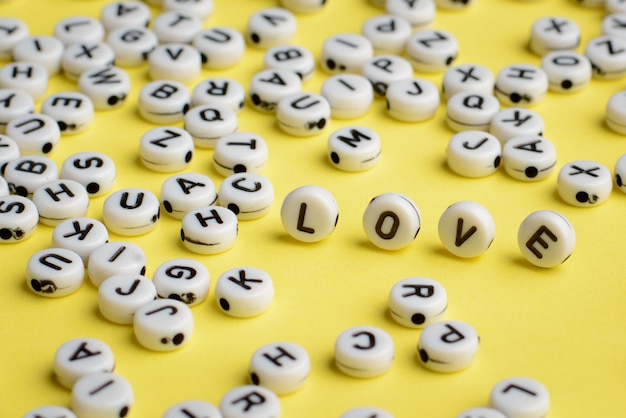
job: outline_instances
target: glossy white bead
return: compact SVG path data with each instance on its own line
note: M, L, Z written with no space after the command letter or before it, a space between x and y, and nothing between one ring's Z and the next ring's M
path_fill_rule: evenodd
M331 116L331 110L329 102L322 96L316 94L303 92L283 97L278 103L276 110L276 117L279 127L285 132L291 135L301 137L317 135L322 132L330 120Z
M74 252L70 250L62 248L49 248L38 252L32 255L27 262L26 273L26 282L29 288L36 294L47 297L62 297L73 293L79 289L83 282L85 273L84 269L84 265L80 256Z
M157 298L157 292L154 284L147 278L141 275L133 274L116 274L107 278L99 285L98 292L98 305L101 315L108 320L114 323L128 325L133 323L134 317L137 310L141 307L149 303Z
M252 106L257 110L264 112L271 113L275 111L279 101L283 98L297 93L302 90L302 81L294 72L286 70L263 70L253 76L250 85L248 92Z
M242 85L234 79L224 78L211 78L202 81L195 86L192 92L191 102L193 107L202 105L215 106L222 106L230 108L237 114L244 108L246 93Z
M406 53L409 61L415 70L418 71L431 73L442 72L449 68L457 58L459 51L458 43L455 37L450 33L438 30L423 29L416 32L407 40Z
M503 145L510 139L517 136L543 136L544 130L544 122L540 114L532 110L518 107L512 107L501 110L497 113L492 120L488 131L493 135L497 137L501 144Z
M399 54L403 52L410 37L412 32L411 24L405 18L386 14L372 17L365 21L361 27L361 34L369 40L373 47L375 55L382 54Z
M362 224L367 238L376 246L385 250L398 250L403 248L410 244L417 236L421 227L421 217L419 209L411 199L404 195L390 192L379 195L373 198L369 203L364 212Z
M438 234L441 241L445 248L453 254L459 257L466 258L473 258L481 255L489 249L495 237L495 222L489 211L481 205L472 201L461 201L453 204L446 209L439 219L438 228Z
M94 250L107 243L109 238L108 231L102 222L94 219L83 217L70 218L56 225L52 233L52 246L57 247L65 248L75 252L80 256L86 266L90 255Z
M610 96L605 107L605 123L611 130L622 135L626 135L626 91L620 91Z
M139 27L143 28L148 27L151 20L151 13L150 9L145 3L137 1L116 1L108 4L103 7L100 12L100 20L108 33L116 28L123 27L129 28L134 27Z
M272 278L268 273L258 268L246 267L242 267L229 270L220 275L215 286L215 298L221 310L230 316L241 318L249 318L260 315L269 309L272 303L274 296L274 287Z
M38 35L25 38L19 41L14 47L12 52L13 60L19 62L30 62L40 64L48 73L49 77L58 74L61 68L61 61L64 49L63 43L55 37L43 35Z
M361 126L349 126L335 131L328 137L327 150L329 159L333 166L341 170L351 172L356 172L368 170L376 165L380 158L382 149L381 140L378 134L371 129Z
M268 148L265 140L261 137L255 134L244 132L237 132L224 135L216 141L213 154L213 165L217 172L223 176L226 177L236 173L254 173L259 174L265 169L268 159Z
M626 13L626 6L622 1L618 0L605 0L604 4L607 14Z
M15 159L7 163L4 172L4 177L8 184L11 193L26 197L31 197L35 190L48 182L59 179L59 174L58 169L54 161L43 156L35 155L30 156L23 156Z
M0 20L0 27L2 27L2 33L0 33L0 59L5 61L11 58L12 51L19 42L29 36L29 29L26 23L19 19L8 17L2 17Z
M251 382L255 385L265 387L269 389L278 395L283 395L295 392L301 388L305 383L311 370L311 365L308 353L304 348L297 344L289 342L279 342L267 344L258 349L253 354L248 369L248 374Z
M82 184L85 188L91 197L97 197L106 194L114 187L117 176L117 172L115 164L113 160L105 154L94 152L81 152L68 156L62 165L61 172L61 178L74 180Z
M193 139L195 146L199 148L214 148L219 138L225 135L231 134L237 131L239 125L238 116L231 108L221 105L199 105L191 108L184 117L184 129L190 133Z
M203 264L196 260L185 258L178 258L164 262L155 269L153 276L153 283L160 298L166 298L178 300L183 302L190 306L194 306L200 304L207 298L210 288L210 277L209 272Z
M16 142L11 137L4 135L0 134L0 174L4 175L5 168L8 163L9 162L16 159L20 157L20 151L18 146Z
M501 161L502 150L501 145L496 137L486 132L469 130L471 131L463 131L453 135L448 143L446 150L447 164L450 169L461 176L473 178L484 177L495 173L499 168Z
M35 103L33 99L29 94L22 90L14 89L0 88L0 133L5 133L7 124L12 120L16 118L34 113L35 109Z
M63 343L56 351L54 355L54 374L57 379L65 388L70 389L79 378L88 374L101 372L104 373L112 373L115 368L115 358L112 350L106 343L100 340L92 338L76 338Z
M583 207L592 207L597 206L607 201L611 194L613 187L613 178L609 169L605 166L597 162L586 160L580 160L565 164L560 170L557 179L557 190L560 197L567 203L574 206Z
M139 147L139 157L144 166L155 172L173 172L180 171L188 167L193 158L194 152L194 144L192 136L186 131L180 128L174 127L158 127L148 131L141 137Z
M435 3L438 9L445 9L453 11L461 11L467 8L473 4L475 0L435 0Z
M266 215L270 211L274 201L274 190L270 180L258 174L245 172L234 174L224 179L219 190L219 204L229 209L236 214L239 220L247 220L256 219Z
M348 375L353 377L364 378L371 378L384 374L391 366L395 357L393 340L384 330L369 326L359 326L347 330L341 333L337 338L335 342L335 363L339 370Z
M508 417L496 409L490 408L480 407L472 408L464 411L459 414L456 418L506 418Z
M172 10L164 10L154 18L152 28L159 41L160 44L177 43L191 43L195 36L202 31L203 24L201 20L198 16L191 13Z
M205 21L211 16L214 9L214 0L197 0L190 2L187 0L164 0L162 6L164 10L170 10L183 12L197 16L200 20Z
M61 134L59 126L56 120L49 116L42 114L27 114L10 119L6 126L6 135L13 139L19 148L20 155L44 155L49 154L56 150L60 142Z
M490 394L490 406L502 412L509 418L538 418L545 417L548 413L550 409L550 395L546 388L539 382L533 379L522 377L514 377L503 379L494 386Z
M204 174L196 173L184 173L169 177L162 185L160 193L160 199L164 208L166 213L176 219L182 219L186 213L192 210L215 204L217 197L217 190L212 180Z
M87 265L87 270L90 280L94 286L99 287L102 282L111 276L120 274L139 275L144 275L146 271L146 256L143 250L136 245L128 242L108 242L92 251L89 257Z
M463 65L454 66L445 71L442 83L442 92L445 100L449 100L454 95L461 92L475 92L487 95L493 94L495 78L491 70L485 66L474 64L461 64Z
M570 222L564 216L557 212L548 210L541 210L532 213L525 218L518 229L518 245L524 257L533 265L544 268L549 268L557 266L563 263L572 255L576 242L575 232Z
M100 67L83 72L78 80L79 90L84 94L91 99L95 110L107 110L117 108L124 104L129 95L131 88L130 78L126 72L119 68L115 67Z
M358 407L349 410L342 414L340 418L373 418L371 417L380 418L393 418L393 416L388 412L378 408L370 407Z
M580 44L581 36L581 32L577 23L569 18L557 16L541 17L533 22L531 29L529 48L535 55L543 56L554 51L574 51Z
M290 45L278 45L267 50L264 56L263 63L265 69L294 71L303 82L310 80L314 73L316 65L315 59L310 51L306 48L300 46Z
M450 373L460 371L469 367L473 362L478 352L479 344L479 337L473 327L466 323L457 321L440 321L432 324L426 327L420 335L417 349L420 362L427 368L434 371L445 373Z
M373 47L371 41L364 36L358 34L348 33L341 33L330 37L325 40L323 44L320 59L320 64L323 70L331 74L342 73L346 72L353 73L359 73L365 62L373 57Z
M441 284L431 279L419 277L412 277L400 281L394 284L390 291L388 299L389 313L394 320L405 327L414 328L422 328L442 319L447 310L448 304L448 299L446 290Z
M58 406L43 406L31 410L26 413L22 418L56 418L60 417L65 418L77 418L75 414L70 410L64 407Z
M58 21L54 28L54 36L62 41L67 46L78 42L95 43L100 42L104 39L105 31L103 24L97 19L87 16L72 16Z
M220 410L224 418L251 418L274 417L280 417L281 413L281 409L280 402L276 394L270 390L265 388L253 385L243 385L235 388L226 393L220 401Z
M189 418L189 415L206 418L222 418L222 414L216 407L209 403L202 401L182 401L167 409L162 418Z
M542 59L541 66L547 76L550 90L561 93L569 93L579 91L588 85L592 77L592 68L588 58L575 52L567 52L557 51L546 54Z
M94 43L85 43L81 42L71 44L66 47L62 56L61 65L65 76L72 81L77 81L84 72L98 68L113 66L115 61L115 53L111 47L107 44L102 42Z
M335 119L351 119L363 116L370 110L374 97L374 92L371 83L364 76L353 74L342 74L329 77L322 85L321 94L328 102L331 109L331 117Z
M62 135L73 135L83 132L91 126L95 117L95 113L93 104L90 98L84 94L77 92L63 92L48 96L42 103L41 108L41 113L51 117L56 120Z
M121 27L113 30L107 35L107 44L113 49L115 56L115 65L122 67L135 67L143 65L147 60L150 53L157 47L159 42L157 36L151 29L135 27L133 28Z
M184 83L190 83L197 79L201 71L201 58L199 53L195 48L190 45L181 43L169 43L158 46L148 55L149 75L152 80L172 80Z
M283 226L288 234L299 241L306 242L317 242L329 236L334 230L337 224L339 213L339 209L336 201L330 192L320 186L312 185L302 186L290 192L284 199L281 208L281 219Z
M410 63L405 59L401 57L393 55L380 55L374 57L366 62L362 68L362 75L370 81L376 94L381 97L385 96L388 86L395 82L413 78L413 69Z
M104 202L102 215L104 223L110 231L116 234L126 236L135 236L142 235L151 231L157 226L160 216L160 203L157 197L150 191L138 188L127 188L115 192L108 196Z
M542 68L528 64L514 64L505 67L500 70L496 78L494 89L495 95L503 105L525 107L533 106L542 101L546 94L548 89L548 78L545 72Z
M156 351L170 351L179 349L189 344L193 334L194 328L194 319L189 307L183 302L171 299L157 299L142 306L135 313L133 324L133 328L135 336L139 343L146 348Z
M421 27L429 25L435 20L436 14L436 5L434 0L423 0L408 2L404 0L387 0L385 3L385 10L388 14L406 19L413 27Z
M218 206L207 206L190 211L182 218L181 235L181 239L185 247L192 252L200 254L216 254L228 250L235 244L238 234L238 221L236 215L229 209Z
M296 13L310 13L317 12L323 9L327 4L326 0L280 0L281 5L292 11Z
M21 90L29 94L35 102L45 96L48 88L48 82L49 76L47 70L40 64L28 62L13 62L4 65L0 71L0 88L17 89Z
M487 95L480 93L468 91L457 93L449 99L446 108L446 120L447 124L453 131L458 132L468 130L476 130L487 131L494 117L500 110L500 104L497 98L492 95Z
M626 38L626 27L624 27L626 23L626 11L620 11L622 12L613 13L608 15L602 20L601 27L603 35L615 36L617 37Z
M13 195L0 196L0 243L14 243L27 239L33 235L38 225L39 217L36 206L31 200L21 196Z
M223 69L232 67L241 61L245 52L245 37L238 31L229 27L213 27L205 30L196 35L192 41L192 45L197 49L200 54L204 68L211 69Z
M134 403L134 395L132 387L128 381L120 376L110 373L92 373L82 377L72 386L71 407L78 417L102 418L119 417L125 417L129 414Z
M593 70L592 77L596 79L617 79L626 75L626 40L615 36L603 35L589 40L584 49L584 54L590 61Z
M437 111L441 101L438 89L434 84L426 80L418 79L408 79L397 81L389 85L385 94L388 114L395 119L406 122L419 122L427 120L433 117Z
M297 21L294 15L289 10L282 8L267 8L254 13L249 17L246 26L245 37L249 45L259 48L265 49L280 45L285 45L290 43L297 31Z
M70 218L85 216L89 207L89 196L83 185L72 180L64 179L58 179L44 184L35 190L33 194L32 199L36 206L39 214L39 219L41 223L49 226L55 226L64 221Z
M626 154L619 157L615 165L614 169L615 183L619 190L626 193Z
M502 151L502 161L506 172L512 177L518 180L525 181L538 181L543 180L550 176L555 169L557 161L557 157L556 150L552 142L541 136L527 136L523 135L514 137L508 140L504 145Z
M154 81L149 83L142 87L139 96L138 105L140 115L148 121L157 124L172 124L183 120L184 116L190 108L190 94L184 84L171 80L166 81Z

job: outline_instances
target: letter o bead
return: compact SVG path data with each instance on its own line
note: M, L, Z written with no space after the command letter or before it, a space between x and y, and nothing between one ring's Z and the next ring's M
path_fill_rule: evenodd
M288 342L279 342L265 345L254 352L252 356L248 370L248 374L251 382L255 385L259 385L268 388L278 395L283 395L295 392L305 384L311 369L310 359L308 354L304 348L296 344Z
M243 385L235 388L225 394L221 400L219 409L220 408L223 418L248 418L277 417L281 417L281 409L280 402L277 395L269 389L263 387L252 385Z
M571 93L579 91L588 85L592 77L592 68L589 59L583 55L573 52L568 52L556 51L548 54L543 57L541 63L541 67L545 72L548 78L549 86L550 90L561 93Z
M238 173L226 178L222 183L219 190L219 201L220 205L228 208L241 220L247 220L256 219L266 215L270 210L274 201L274 190L271 182L266 178L258 174L250 173Z
M210 289L210 277L209 272L203 264L196 260L184 258L177 258L166 262L158 266L153 275L153 283L160 298L167 298L181 301L190 306L198 305L206 299Z
M448 304L448 300L447 293L442 285L432 279L415 277L405 279L398 282L392 287L389 296L389 312L392 318L401 325L411 328L422 328L442 318L445 314Z
M0 197L0 243L13 243L22 241L32 236L37 228L39 220L39 216L36 205L29 199L25 197L14 195L10 195Z
M352 126L338 129L330 135L327 146L328 150L329 159L333 166L341 170L351 172L358 172L367 170L375 166L380 159L382 149L381 140L378 134L374 131L368 128L360 126Z
M419 342L417 347L419 360L425 367L431 370L444 373L448 373L460 371L470 366L474 360L478 352L479 344L479 337L473 327L465 323L457 321L442 321L430 325L424 329L420 335Z
M85 268L81 257L73 251L62 248L52 248L39 251L30 257L27 264L26 273L26 279L28 287L35 293L41 296L50 297L62 297L73 293L79 289L83 282L85 273Z
M421 217L418 207L407 197L398 193L386 193L374 197L370 202L364 212L363 219L363 226L365 233L370 241L379 248L387 250L397 250L405 247L411 243L417 236L421 227Z
M182 348L189 343L193 333L194 327L194 320L190 308L184 303L180 301L169 299L158 299L141 306L135 313L133 323L133 328L135 336L139 343L146 348L155 351L171 351Z
M207 206L188 212L184 217L182 221L181 232L181 239L185 247L192 252L200 254L215 254L223 252L229 249L235 244L238 233L238 223L237 216L230 210L226 208L218 206Z
M493 388L490 394L490 406L502 412L509 418L539 418L547 416L550 408L550 397L546 388L540 383L533 379L522 377L514 377L505 379L497 383Z
M591 161L575 161L565 165L560 169L557 180L557 190L560 197L567 203L574 206L583 207L594 207L606 202L610 196L613 186L612 174L608 168L601 164Z
M450 169L461 176L473 178L484 177L495 173L500 166L502 150L500 143L496 137L488 133L481 131L463 131L452 136L446 149L447 163Z
M77 338L63 343L56 351L54 357L54 372L59 383L66 388L71 389L75 382L80 378L88 374L100 372L109 373L113 373L115 366L115 360L114 355L110 347L102 341L91 338Z
M149 191L138 188L129 188L117 191L108 196L105 201L103 207L103 221L109 231L119 235L128 236L137 236L145 234L153 230L157 225L160 218L160 203L157 197Z
M91 373L78 379L72 388L71 401L71 409L75 412L78 417L103 418L119 417L122 418L129 415L134 402L134 396L132 387L127 380L117 375L110 373Z
M395 357L393 340L386 332L381 329L369 326L360 326L346 330L339 335L335 342L335 363L338 369L349 376L361 378L371 378L384 374L391 366Z
M495 237L495 222L492 216L486 208L475 202L469 201L462 201L453 204L446 209L439 219L438 230L439 237L442 243L447 250L458 257L467 258L477 257L487 251L491 245Z
M533 265L544 268L551 268L563 263L572 255L576 242L575 232L570 222L562 215L554 211L546 210L541 210L532 213L525 218L518 229L518 244L523 256Z
M273 282L270 275L266 272L260 269L248 267L230 269L223 273L218 279L215 288L215 298L220 309L229 316L240 318L248 318L257 316L269 309L274 297L274 289Z
M332 194L322 187L313 185L306 185L298 188L289 193L284 199L281 208L281 220L284 227L290 236L298 240L304 242L317 242L329 236L334 230L337 224L339 215L339 209L336 201Z

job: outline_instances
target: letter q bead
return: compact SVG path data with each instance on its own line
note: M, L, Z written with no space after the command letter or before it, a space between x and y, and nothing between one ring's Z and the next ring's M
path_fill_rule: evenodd
M181 239L185 247L192 252L200 254L215 254L223 252L231 248L236 243L238 232L238 223L237 216L230 210L226 208L218 206L207 206L188 212L184 217L182 221L181 232Z
M322 187L313 185L306 185L298 188L289 193L283 201L281 208L281 217L282 223L289 235L298 240L304 242L317 242L329 236L334 230L337 224L339 215L339 209L336 201L332 194Z
M438 230L439 237L442 243L447 250L458 257L467 258L477 257L487 251L491 245L495 237L495 223L493 218L487 209L475 202L469 201L462 201L453 204L446 209L439 219Z
M359 326L347 330L341 333L337 338L335 342L335 363L338 369L349 376L361 378L371 378L384 374L391 366L395 357L393 340L386 332L381 329L369 326Z
M133 328L135 336L141 345L153 351L170 351L182 348L189 343L193 333L194 327L194 319L190 309L186 304L180 301L169 299L157 299L142 306L135 312L133 324Z
M32 291L41 296L50 297L62 297L73 293L79 289L83 282L85 273L83 261L79 255L70 250L62 248L52 248L50 249L42 250L31 256L27 264L26 275L26 280L29 287Z
M274 290L273 281L270 275L266 272L260 269L248 267L241 267L232 269L225 272L218 278L215 288L215 298L220 309L229 316L240 318L250 318L261 314L269 309L274 297Z
M572 254L576 243L575 232L572 225L564 216L557 212L548 210L541 210L532 213L525 218L518 229L518 244L523 256L533 265L544 268L551 268L559 265L566 261Z
M360 126L350 126L337 130L331 134L328 141L328 151L329 159L333 166L341 170L351 172L358 172L367 170L375 166L380 159L382 149L381 140L378 134L374 131L368 128Z
M431 370L444 373L448 373L460 371L470 366L474 360L478 352L479 344L479 337L473 327L468 324L457 321L442 321L430 325L424 329L420 335L417 349L420 362L427 368Z
M363 217L363 227L366 235L371 242L378 247L385 250L397 250L405 247L411 243L417 236L421 227L421 217L418 207L407 197L398 193L387 193L376 196L372 199L365 210Z

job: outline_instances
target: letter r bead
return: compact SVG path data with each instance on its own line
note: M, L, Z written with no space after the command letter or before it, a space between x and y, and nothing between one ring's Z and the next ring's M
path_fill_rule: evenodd
M576 240L574 229L568 220L562 215L556 212L547 210L541 210L530 214L521 224L518 233L518 244L521 251L524 256L528 261L536 266L546 268L554 267L562 263L570 257L574 249Z

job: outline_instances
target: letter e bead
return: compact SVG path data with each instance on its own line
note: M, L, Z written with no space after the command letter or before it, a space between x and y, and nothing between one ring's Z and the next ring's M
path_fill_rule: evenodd
M570 257L575 247L576 239L574 230L570 222L562 215L556 212L547 210L542 210L531 213L521 224L518 231L518 245L524 257L531 263L539 267L546 268L554 267L562 263Z

